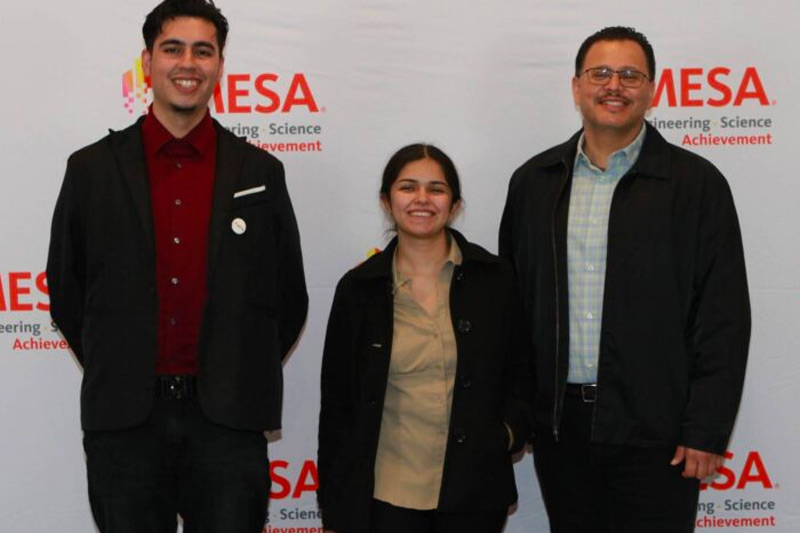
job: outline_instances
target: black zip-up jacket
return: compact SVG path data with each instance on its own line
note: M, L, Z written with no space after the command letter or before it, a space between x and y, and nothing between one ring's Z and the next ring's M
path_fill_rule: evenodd
M708 161L668 142L649 124L638 161L619 182L612 199L608 231L608 248L598 370L598 393L592 429L592 442L650 447L671 447L678 444L720 454L725 451L734 423L742 391L750 334L750 308L740 230L729 186L719 171ZM579 131L569 141L535 156L519 168L512 177L500 229L499 251L514 264L524 300L525 316L533 346L534 400L534 431L552 431L557 439L568 369L569 345L567 262L567 213Z
M454 268L449 300L457 351L457 368L438 510L449 512L503 510L517 500L511 454L522 448L530 431L527 388L530 384L522 348L515 344L522 327L513 323L521 314L515 295L513 271L506 261L467 241L455 230L449 230L462 252L462 263ZM322 366L318 461L319 485L318 497L325 529L350 533L369 532L369 513L374 487L374 470L392 347L394 313L392 287L392 265L396 239L383 251L344 275L337 287L327 327ZM508 435L504 421L515 435L513 448L508 450Z

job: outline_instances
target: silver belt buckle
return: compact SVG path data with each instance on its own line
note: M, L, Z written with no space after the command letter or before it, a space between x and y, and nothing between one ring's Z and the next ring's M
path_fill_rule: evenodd
M592 403L596 402L597 394L597 386L596 382L591 384L581 384L581 398L584 403Z

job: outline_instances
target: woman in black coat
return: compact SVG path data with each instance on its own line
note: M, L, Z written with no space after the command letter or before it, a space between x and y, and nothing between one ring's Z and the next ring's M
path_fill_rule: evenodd
M415 143L400 150L390 160L384 172L380 196L382 206L395 225L397 235L385 249L345 275L338 284L328 324L323 357L318 459L320 504L325 530L340 533L436 532L487 533L502 531L508 508L517 499L511 455L522 448L529 433L527 350L518 339L524 338L518 325L512 268L506 263L447 227L461 205L460 184L453 162L438 148Z

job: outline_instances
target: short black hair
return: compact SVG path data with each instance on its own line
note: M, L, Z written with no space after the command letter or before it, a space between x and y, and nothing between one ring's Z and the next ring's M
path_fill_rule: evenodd
M460 180L454 164L450 157L440 149L430 144L416 143L404 147L397 151L389 160L384 170L380 190L380 196L388 200L390 196L390 189L405 166L414 161L425 159L430 159L438 163L442 170L446 181L452 193L452 206L461 201L461 191Z
M651 81L654 79L656 66L654 52L652 47L648 40L644 35L633 28L621 26L612 26L601 29L586 39L581 45L576 56L575 63L575 75L578 76L582 73L584 61L590 47L598 41L613 41L630 40L636 42L642 49L645 55L649 72L648 76Z
M164 0L148 14L142 28L146 49L152 52L156 38L161 34L164 23L179 17L193 17L203 19L215 25L217 42L221 56L224 48L229 28L227 19L222 14L212 0Z

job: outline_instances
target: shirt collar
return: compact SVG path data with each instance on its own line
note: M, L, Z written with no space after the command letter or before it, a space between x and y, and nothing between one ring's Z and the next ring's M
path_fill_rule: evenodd
M460 265L462 263L463 257L460 249L455 239L448 234L449 250L447 257L443 265L442 270L443 271L448 268L452 268L456 265ZM396 252L397 248L395 248L395 257L392 262L392 266L393 286L395 291L404 285L410 283L411 278L400 273L396 267Z
M198 124L182 139L177 139L165 128L152 111L152 104L142 126L142 134L146 157L152 157L163 152L175 152L168 155L197 155L202 156L208 154L213 148L216 137L216 133L208 109ZM170 148L177 148L175 151Z
M625 164L628 168L633 165L638 158L645 138L646 128L643 122L640 130L636 137L630 144L623 148L612 153L609 159L609 163L616 158L622 157ZM575 165L583 163L590 168L600 170L591 161L585 153L583 148L585 139L585 133L581 132L578 142Z

